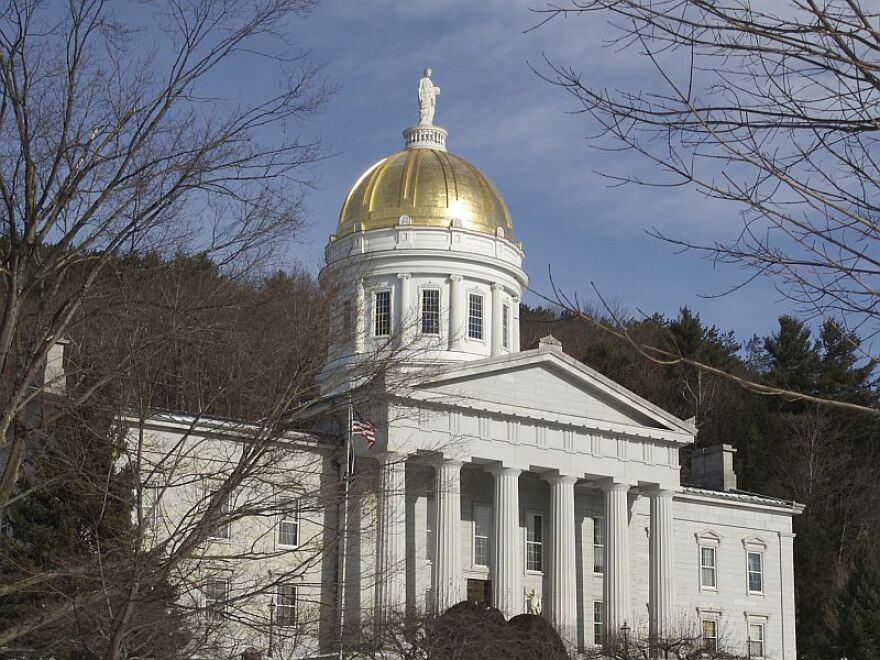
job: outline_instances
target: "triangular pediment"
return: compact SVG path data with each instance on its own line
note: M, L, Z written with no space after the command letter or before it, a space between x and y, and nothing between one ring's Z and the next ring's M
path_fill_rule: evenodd
M579 419L587 426L599 424L668 431L676 434L695 435L695 429L691 424L679 419L563 353L557 347L546 347L482 360L456 366L428 377L414 387L414 391L422 393L437 404L491 410L502 408L510 414L538 419L562 418L576 424Z

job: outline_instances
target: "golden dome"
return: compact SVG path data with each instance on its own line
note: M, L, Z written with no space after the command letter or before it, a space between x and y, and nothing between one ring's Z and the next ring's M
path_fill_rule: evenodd
M507 206L494 185L475 167L465 160L444 150L428 148L413 148L398 152L376 163L362 175L348 194L340 212L338 234L343 235L356 231L393 227L400 224L400 216L409 216L412 226L449 227L457 219L463 228L495 235L498 228L503 229L505 238L512 239L512 224Z

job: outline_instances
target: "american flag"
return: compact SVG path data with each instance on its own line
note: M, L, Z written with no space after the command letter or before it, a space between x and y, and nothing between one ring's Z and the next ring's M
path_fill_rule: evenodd
M376 427L368 420L362 416L356 411L352 411L352 436L359 436L366 440L368 448L372 448L376 443Z

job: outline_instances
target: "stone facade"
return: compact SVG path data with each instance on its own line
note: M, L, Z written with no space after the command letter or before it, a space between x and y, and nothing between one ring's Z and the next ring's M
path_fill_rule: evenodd
M383 617L401 614L420 616L474 596L491 602L508 617L526 612L527 596L533 589L542 599L544 612L573 647L584 649L597 643L596 621L607 638L626 624L634 634L699 635L704 618L716 621L719 639L729 648L744 650L751 625L762 624L764 656L780 660L795 660L791 518L801 510L797 505L743 492L692 487L679 484L678 449L692 440L694 431L564 355L556 344L546 343L533 350L468 363L389 395L387 406L370 412L379 427L376 447L354 439L358 457L345 533L348 540L343 622L350 636ZM231 541L209 541L202 566L228 573L230 584L296 565L306 548L337 547L342 526L333 521L339 503L329 498L301 517L302 546L278 553L275 520L237 520ZM312 607L309 649L331 649L340 612L325 604L335 602L341 558L328 551L298 575L303 612ZM166 496L165 521L178 520L205 491L190 476L215 471L206 463L235 456L214 430L189 439L186 487ZM277 476L282 484L295 471L297 490L338 481L338 467L332 452L316 439L280 461ZM228 543L250 545L266 545L250 559L227 568L210 557L228 552ZM185 424L157 420L150 430L163 446L189 430ZM749 590L748 553L760 555L760 589ZM703 548L712 551L711 581L703 578Z

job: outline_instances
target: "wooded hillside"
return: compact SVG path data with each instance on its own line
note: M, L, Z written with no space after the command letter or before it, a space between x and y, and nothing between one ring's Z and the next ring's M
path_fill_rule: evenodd
M19 489L38 488L38 496L21 498L10 507L9 519L18 536L0 546L0 582L12 583L29 575L88 564L100 538L104 557L129 554L137 534L128 515L130 475L112 470L118 439L106 432L109 410L160 408L255 420L272 414L279 401L304 401L314 396L314 378L325 357L327 321L331 311L311 278L299 273L232 278L207 258L145 256L122 260L104 273L71 336L69 366L78 379L101 378L105 382L86 408L58 419L56 440L29 458L28 478ZM548 309L522 307L523 349L549 333L560 339L566 352L682 418L696 417L699 446L727 442L737 447L736 466L740 488L805 503L806 512L794 520L799 647L804 658L878 658L880 575L875 549L880 539L880 485L875 475L880 455L880 417L761 396L687 366L663 367L644 359L622 341L573 316ZM832 321L815 331L792 317L781 317L773 334L742 341L729 331L705 325L698 316L683 308L675 319L658 315L625 323L632 337L752 378L804 392L877 406L876 366L861 359L858 337L844 335ZM100 607L83 616L67 617L19 637L19 645L60 658L94 657L87 651L107 623ZM7 627L27 621L49 601L82 593L84 579L69 576L48 586L42 583L0 599L0 618ZM154 598L139 604L151 624L141 635L143 653L161 653L162 644L186 639L185 618L172 622L161 615L163 599L174 599L174 588L157 582ZM113 498L90 497L89 482L109 476ZM682 457L684 483L688 478L688 456Z
M880 458L880 417L754 394L726 379L701 373L688 365L662 366L639 356L624 340L608 335L582 319L543 308L522 307L522 347L529 347L540 337L551 333L563 343L564 351L683 419L695 417L699 431L697 447L727 442L737 448L735 464L739 488L805 503L805 513L794 520L796 597L799 656L807 659L880 657L880 608L875 606L880 595L877 549L880 538L880 485L876 476ZM625 330L636 342L660 347L752 379L805 393L877 406L878 398L875 364L863 359L858 337L844 334L833 321L828 321L816 332L794 317L781 316L772 335L741 340L731 331L704 325L699 316L684 307L674 319L659 315L625 322ZM682 481L688 483L688 456L682 456Z

